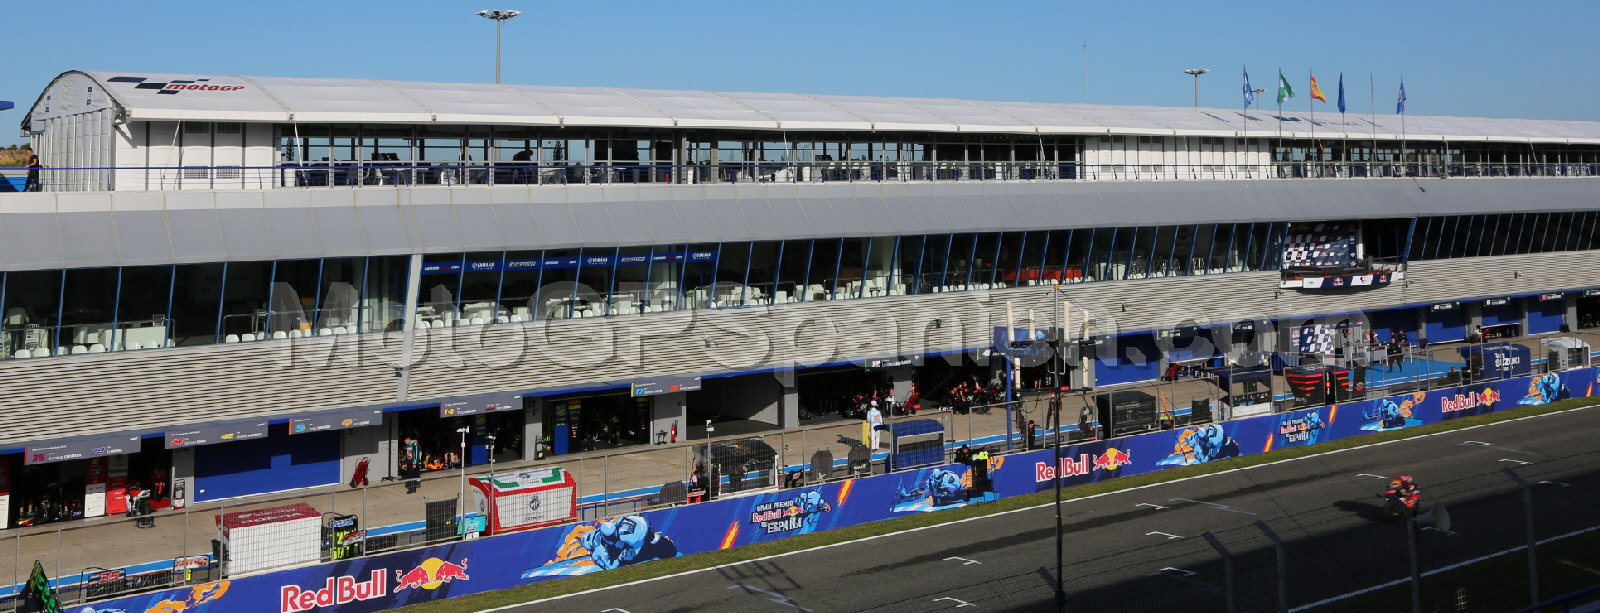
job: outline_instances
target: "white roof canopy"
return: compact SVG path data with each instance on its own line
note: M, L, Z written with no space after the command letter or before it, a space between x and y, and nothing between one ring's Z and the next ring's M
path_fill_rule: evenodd
M56 78L23 123L51 115L50 98L88 80L99 85L128 120L164 120L335 123L473 124L549 126L678 127L800 131L889 131L1250 137L1355 138L1600 144L1600 122L1353 114L1328 112L1156 107L765 93L738 93L586 87L401 82L377 80L69 71Z

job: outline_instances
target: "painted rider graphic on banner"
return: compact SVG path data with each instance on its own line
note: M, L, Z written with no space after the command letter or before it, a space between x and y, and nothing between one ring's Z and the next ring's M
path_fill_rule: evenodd
M540 577L581 575L649 561L670 558L680 555L676 545L671 538L652 529L645 517L634 515L607 521L589 522L572 527L565 536L563 544L553 559L541 566L524 572L521 578L526 579Z
M1393 430L1421 425L1423 421L1414 417L1415 411L1427 397L1427 392L1417 392L1397 403L1393 398L1381 399L1363 413L1363 421L1362 430L1375 431Z
M1241 454L1237 442L1226 434L1222 426L1215 424L1203 426L1187 428L1177 434L1172 451L1167 457L1157 461L1157 465L1184 465L1204 463L1212 460L1235 457Z
M1570 397L1570 392L1557 373L1548 373L1542 376L1533 378L1530 382L1526 395L1517 403L1521 405L1541 405Z
M896 487L895 498L891 510L898 513L926 512L997 499L995 492L972 491L972 473L971 468L960 474L944 468L922 469L901 479ZM993 458L988 461L990 474L997 472L1004 458Z

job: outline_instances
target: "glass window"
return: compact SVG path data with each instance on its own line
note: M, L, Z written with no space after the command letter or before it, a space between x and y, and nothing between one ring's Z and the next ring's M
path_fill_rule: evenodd
M374 318L374 314L361 312L360 290L363 281L366 258L336 258L323 260L317 309L312 313L312 330L318 333L347 333L359 331L359 325Z
M223 295L223 264L182 264L176 267L175 286L181 290L173 292L169 325L172 330L172 339L177 346L207 345L218 342L218 317Z
M668 311L683 307L680 289L684 269L683 264L686 255L686 247L682 245L655 246L652 257L649 274L649 291L647 311Z
M125 267L121 275L119 299L115 315L116 325L127 347L137 343L143 348L174 346L168 310L172 287L173 267L169 266ZM106 342L113 339L101 330L74 331L73 344L86 346L92 352L109 349L113 343ZM103 345L99 350L93 348L95 344ZM214 324L214 316L207 321ZM217 294L213 291L210 296L214 298Z
M870 243L864 238L850 238L841 240L841 252L838 279L835 286L835 292L836 298L845 299L856 299L866 294L863 285L865 273L864 267Z
M610 313L610 296L617 247L596 247L582 249L578 272L578 285L576 289L579 300L576 307L579 312L575 316L585 317L598 316Z
M313 329L312 312L316 307L320 283L321 260L297 260L278 262L271 292L271 311L268 318L271 338L287 338L292 334L296 336L310 334Z
M410 256L380 256L367 258L364 274L364 288L361 293L361 310L358 314L363 331L398 331L403 329L407 316L404 310L410 265Z
M465 254L465 263L461 278L461 287L459 299L461 325L484 325L509 319L509 312L500 305L500 285L504 252L474 252Z
M539 313L538 317L546 317L535 305L535 295L540 284L540 267L542 252L533 250L507 252L499 300L502 307L509 311L509 319L513 322L523 322L535 319L535 313ZM644 265L640 269L648 269Z
M3 328L7 338L6 357L20 357L53 355L56 345L55 329L60 312L62 270L48 270L44 271L24 271L7 273L6 278Z
M620 314L640 314L646 312L648 275L650 271L650 255L653 250L649 247L632 246L620 249L615 270L614 289L611 296L613 312Z
M417 299L418 318L432 328L457 326L460 318L458 298L465 262L463 253L423 255L422 272Z
M66 271L65 287L62 293L61 327L57 331L57 354L93 336L97 341L100 333L111 329L117 298L117 284L120 270L113 268L97 268L93 269L74 269Z
M223 343L256 340L266 337L267 304L272 277L273 261L258 262L233 262L226 264L223 296L222 327Z
M921 275L922 293L934 293L950 291L949 285L950 252L953 241L953 236L948 234L938 234L926 236L922 256Z
M972 277L972 271L975 265L974 258L977 251L978 242L976 234L953 234L949 253L945 281L948 291L960 291L967 290Z
M808 285L807 268L810 261L810 240L789 240L780 244L777 256L778 260L777 267L778 272L774 299L775 303L795 302L812 299L806 290Z
M534 301L537 319L564 319L572 317L583 312L578 306L586 306L579 303L577 283L578 265L582 255L579 249L545 250L540 260L540 278Z
M904 266L898 263L897 237L877 237L875 238L862 239L867 245L865 272L863 283L863 295L869 297L888 295L893 283L897 283L902 275L899 269Z
M898 245L898 271L890 289L890 295L913 295L926 292L929 286L921 272L925 261L925 236L908 236L900 239Z
M755 242L751 247L745 283L747 287L744 303L748 305L773 304L778 276L779 254L781 243L774 241Z
M813 243L807 290L805 300L829 300L834 299L835 284L837 280L838 267L841 250L840 245L841 241L837 239L815 239Z
M715 243L689 244L683 269L684 306L680 308L698 309L711 307L714 286L716 278L719 244Z
M710 298L715 309L756 303L754 299L762 295L747 290L745 283L750 262L751 243L734 242L721 244L714 287L711 292Z
M1121 269L1125 262L1125 257L1118 261L1113 253L1119 234L1119 228L1099 228L1094 237L1094 241L1089 258L1090 276L1096 280L1110 280L1116 278L1121 278ZM1113 268L1113 261L1119 262Z

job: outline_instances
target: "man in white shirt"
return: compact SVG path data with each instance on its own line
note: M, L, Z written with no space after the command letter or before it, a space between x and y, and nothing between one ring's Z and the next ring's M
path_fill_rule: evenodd
M877 401L875 399L870 402L867 417L868 425L870 433L870 448L875 450L879 447L880 437L880 429L884 422L882 414L879 409Z

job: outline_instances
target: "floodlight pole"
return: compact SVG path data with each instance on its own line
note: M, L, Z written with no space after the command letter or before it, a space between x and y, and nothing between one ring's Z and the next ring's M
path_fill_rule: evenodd
M1198 108L1198 80L1199 76L1210 72L1210 69L1199 68L1201 69L1185 69L1183 73L1191 75L1194 77L1194 106Z
M496 27L495 66L495 84L501 83L501 54L502 26L504 22L521 14L519 10L481 10L476 13L482 17L495 21Z

